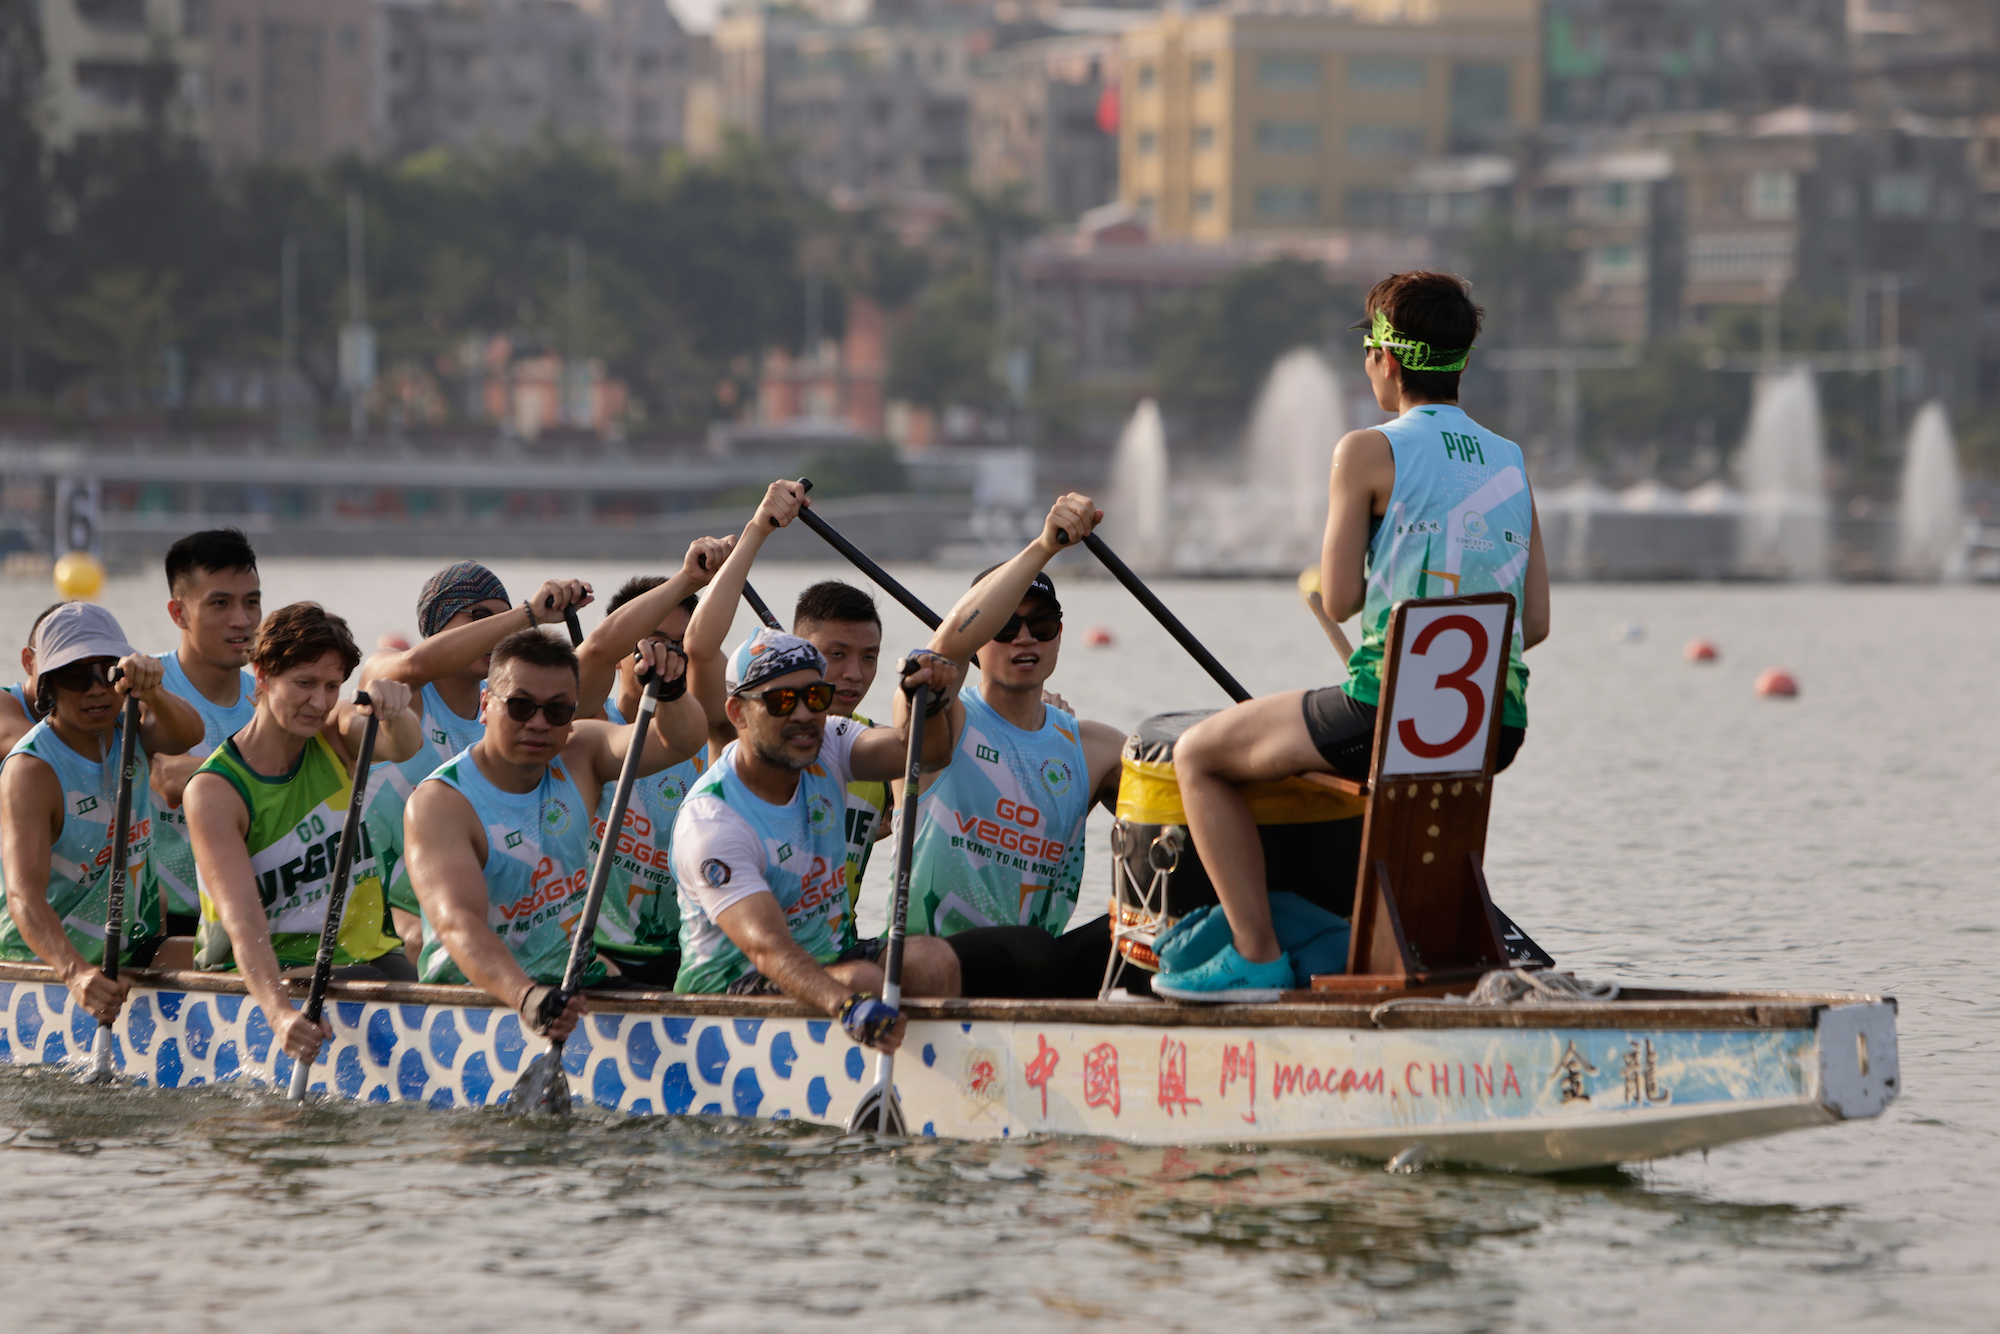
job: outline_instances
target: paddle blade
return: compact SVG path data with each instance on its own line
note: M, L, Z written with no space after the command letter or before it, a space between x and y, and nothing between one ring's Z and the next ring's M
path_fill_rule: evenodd
M908 1138L907 1126L893 1084L893 1067L889 1059L884 1058L878 1067L876 1080L859 1100L847 1124L848 1133L867 1133L885 1137Z
M79 1077L79 1082L88 1085L101 1085L111 1083L114 1078L111 1048L111 1034L109 1028L101 1025L95 1037L90 1065Z
M536 1057L516 1085L508 1104L509 1112L518 1115L538 1115L567 1116L571 1109L571 1094L566 1073L562 1067L560 1048L555 1048Z

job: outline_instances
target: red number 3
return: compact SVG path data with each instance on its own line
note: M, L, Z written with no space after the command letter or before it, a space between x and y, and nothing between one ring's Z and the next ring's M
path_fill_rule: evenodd
M1489 635L1480 621L1463 614L1441 617L1429 623L1417 636L1409 651L1412 656L1425 655L1433 640L1445 631L1458 630L1468 635L1469 651L1466 660L1455 670L1436 679L1437 688L1457 690L1466 700L1466 719L1456 735L1444 743L1427 743L1419 735L1413 720L1405 718L1398 721L1398 735L1403 746L1415 756L1431 759L1452 754L1470 742L1477 733L1486 714L1486 699L1481 685L1472 678L1488 654Z

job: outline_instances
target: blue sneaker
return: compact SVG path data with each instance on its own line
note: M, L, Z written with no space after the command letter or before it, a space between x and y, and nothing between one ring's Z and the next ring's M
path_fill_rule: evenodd
M1188 1002L1269 1002L1278 1000L1282 992L1295 986L1294 974L1289 955L1283 953L1274 961L1258 964L1248 962L1231 943L1225 945L1201 965L1183 972L1161 972L1152 981L1152 991L1157 995Z

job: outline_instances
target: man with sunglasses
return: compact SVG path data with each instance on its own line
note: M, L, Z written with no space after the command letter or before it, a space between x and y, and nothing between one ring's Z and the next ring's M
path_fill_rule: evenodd
M681 806L673 837L673 868L682 901L681 992L787 996L839 1019L850 1038L892 1052L901 1042L903 1019L880 1000L882 939L855 941L849 926L844 788L855 779L885 780L902 775L907 756L908 720L895 728L869 728L850 719L827 720L838 688L825 678L825 658L809 640L764 629L734 653L726 715L738 733ZM903 987L913 997L958 994L957 959L942 942L912 938L905 945ZM925 652L904 686L929 685L945 712L959 677L956 664ZM926 727L923 763L928 768L943 763L952 750L949 726Z
M144 869L152 834L145 797L149 755L183 753L203 737L202 719L190 706L163 688L160 660L133 650L108 610L76 601L60 606L43 621L33 643L36 702L43 719L15 746L0 769L0 865L0 959L39 960L53 967L81 1009L104 1024L114 1021L130 986L124 977L113 983L101 970L110 875L124 704L131 695L141 700L138 746L135 750L132 815L127 838L128 897L121 962L148 962L164 930L159 899L145 890Z
M422 945L420 910L403 859L404 806L417 785L484 735L480 698L488 670L488 655L503 638L522 629L563 621L565 612L590 604L591 586L580 580L548 580L521 604L512 604L500 579L484 565L469 560L454 563L433 574L420 591L416 609L421 641L414 647L375 653L362 665L360 680L397 680L411 687L424 741L412 759L372 766L367 821L397 932L414 954Z
M963 965L967 994L1095 995L1109 946L1109 929L1101 919L1065 933L1080 894L1086 818L1094 802L1115 803L1124 733L1106 724L1081 720L1045 699L1044 688L1057 666L1062 640L1062 607L1044 565L1061 550L1078 545L1103 518L1089 498L1071 493L1054 503L1040 536L1013 559L982 573L933 634L931 650L956 661L978 658L978 689L962 693L952 707L952 733L958 740L947 767L923 789L912 881L911 930L949 937Z
M405 810L405 845L410 878L425 921L420 973L426 982L470 983L515 1006L532 1031L565 1037L587 1009L577 997L562 1011L546 1013L543 1003L562 979L592 870L593 818L607 784L615 783L638 727L577 718L580 676L573 648L536 629L519 629L492 648L480 739L418 785ZM647 666L667 683L652 727L645 732L638 773L641 779L691 758L706 741L702 710L686 695L684 656L664 643L649 641L639 647ZM600 983L608 971L593 959L584 984Z

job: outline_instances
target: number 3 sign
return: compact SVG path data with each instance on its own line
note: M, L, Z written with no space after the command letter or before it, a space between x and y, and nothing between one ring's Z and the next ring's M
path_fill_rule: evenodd
M1461 598L1410 600L1398 605L1389 643L1390 669L1384 685L1377 741L1382 756L1376 770L1382 776L1476 775L1486 771L1512 632L1514 608L1512 596L1502 593Z

